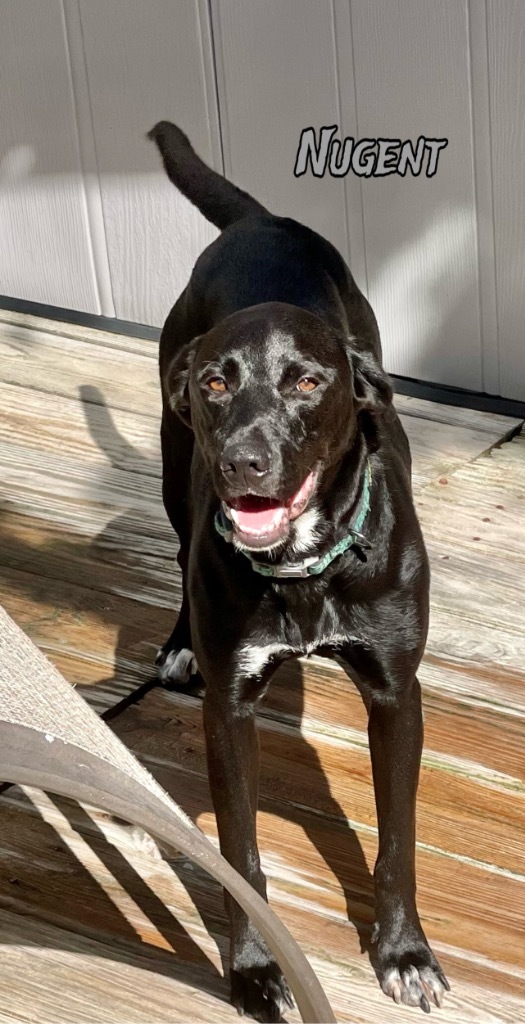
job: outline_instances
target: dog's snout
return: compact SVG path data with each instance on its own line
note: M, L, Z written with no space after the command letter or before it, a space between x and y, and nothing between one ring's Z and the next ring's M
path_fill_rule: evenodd
M225 448L220 463L220 468L225 478L238 489L244 487L248 488L266 476L271 471L271 460L269 452L264 448L257 445L242 446L230 445Z

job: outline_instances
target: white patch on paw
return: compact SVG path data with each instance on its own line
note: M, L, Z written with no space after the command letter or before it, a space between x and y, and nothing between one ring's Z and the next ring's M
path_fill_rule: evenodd
M412 965L401 974L397 968L391 969L381 982L381 988L386 995L392 997L397 1004L403 1004L411 1006L420 1006L422 1000L433 1001L437 1007L441 1007L445 992L445 988L433 969L427 966L418 969Z
M381 983L382 990L387 996L391 996L398 1005L402 1002L401 994L402 988L401 976L397 969L392 969L384 978Z
M198 673L198 666L193 651L186 648L181 648L183 649L170 651L166 657L164 664L159 667L158 672L159 678L164 681L168 680L172 682L187 683L190 681L190 677Z
M443 1002L443 997L445 993L445 988L433 969L429 967L424 967L419 969L419 974L423 983L424 988L428 989L435 1003L439 1007L441 1007ZM427 990L427 996L430 998Z

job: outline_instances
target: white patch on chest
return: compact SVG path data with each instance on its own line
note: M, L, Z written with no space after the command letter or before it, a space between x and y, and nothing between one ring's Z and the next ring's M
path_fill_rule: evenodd
M237 667L240 676L251 677L257 677L261 675L271 659L276 658L281 660L288 656L296 656L309 655L319 648L324 648L328 647L339 648L355 639L350 635L334 633L319 637L313 642L298 647L277 643L272 643L264 645L246 645L240 649L237 658Z
M350 642L355 638L350 635L346 634L333 633L319 638L313 643L306 646L306 653L310 654L316 649L324 647L340 647Z
M246 645L239 650L237 658L237 663L238 671L241 676L252 677L260 676L270 660L277 655L283 657L292 652L292 650L289 646L277 643L263 645Z

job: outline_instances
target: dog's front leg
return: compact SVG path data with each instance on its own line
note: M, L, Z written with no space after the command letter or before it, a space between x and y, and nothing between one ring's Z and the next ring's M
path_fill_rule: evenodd
M253 704L246 706L212 685L208 685L204 703L204 719L210 788L217 820L221 851L236 870L266 899L266 881L261 869L256 837L256 819L259 773L259 746ZM240 1014L245 1013L263 1021L279 1021L285 1004L292 1006L291 996L279 966L258 932L235 901L226 893L226 904L230 921L230 963L231 999Z
M420 685L415 675L410 682L372 690L369 714L369 738L379 830L379 849L374 874L377 923L376 927L380 980L383 991L399 1002L420 1006L428 1013L431 1000L440 1006L444 991L450 988L441 968L429 947L420 922L416 905L415 837L416 798L423 739L423 729Z

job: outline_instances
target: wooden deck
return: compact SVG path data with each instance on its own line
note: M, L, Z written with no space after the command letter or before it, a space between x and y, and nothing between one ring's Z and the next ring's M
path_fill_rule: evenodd
M416 501L433 565L431 633L421 675L425 702L426 740L418 813L419 904L427 934L454 987L443 1009L432 1011L442 1024L520 1022L525 1019L524 721L525 717L525 438L516 436L516 420L401 398L397 402L414 451ZM0 312L0 602L101 714L106 712L151 676L154 652L171 629L179 597L174 538L161 506L158 442L159 404L155 344ZM132 833L98 811L39 793L9 788L0 798L0 1022L163 1022L235 1020L222 976L228 933L220 890L183 858L157 860ZM373 917L371 872L376 848L375 814L363 707L337 663L315 658L289 666L277 676L259 719L263 761L259 835L272 904L304 948L325 987L340 1022L416 1021L418 1011L393 1006L380 992L366 951ZM112 726L211 837L215 829L206 777L199 697L154 691L112 719Z

